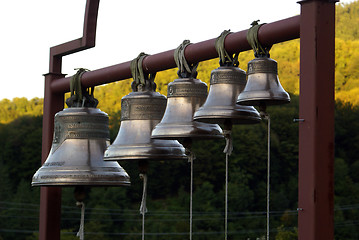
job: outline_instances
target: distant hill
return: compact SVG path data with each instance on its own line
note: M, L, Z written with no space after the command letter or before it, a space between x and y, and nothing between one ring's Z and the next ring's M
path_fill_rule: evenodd
M336 99L356 105L359 105L359 40L357 40L359 35L359 2L356 1L348 4L337 4L336 25L336 70L335 74L336 80L335 88L336 92ZM274 45L271 51L271 57L278 62L279 70L279 77L282 85L288 92L299 95L299 56L300 52L299 39ZM130 86L132 79L113 83L104 86L96 87L95 96L100 101L99 108L110 114L112 119L116 121L119 116L121 98L131 91ZM42 105L43 99L36 98L29 100L25 98L16 98L11 101L6 99L0 101L0 123L6 123L15 119L20 116L28 115L37 116L42 115ZM159 72L156 77L157 91L165 95L167 94L167 84L177 78L176 69L170 69L170 70ZM201 62L198 68L199 73L198 78L205 82L209 85L209 80L211 71L219 66L217 58L212 60ZM246 51L239 54L240 67L245 70L247 69L247 62L254 58L252 51Z

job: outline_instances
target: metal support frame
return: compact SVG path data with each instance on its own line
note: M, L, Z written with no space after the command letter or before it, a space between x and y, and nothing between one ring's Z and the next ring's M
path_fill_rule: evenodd
M305 121L299 123L299 165L298 188L299 192L298 207L298 239L313 240L334 240L334 165L334 87L335 35L335 2L321 1L302 1L301 5L300 50L300 82L299 117Z
M298 231L298 240L330 240L334 238L333 201L334 197L333 184L334 138L334 47L335 1L327 0L307 0L301 2L301 15L264 25L259 29L258 38L262 44L273 44L294 39L301 37L300 94L300 118L306 120L299 123L299 202ZM95 46L96 25L99 0L87 0L84 27L83 37L51 48L50 53L50 73L45 75L45 85L43 123L42 163L45 161L51 147L52 139L54 114L63 109L64 93L69 91L70 78L61 74L62 56L84 50ZM40 219L39 224L40 240L60 240L61 203L61 187L42 187L40 201ZM84 73L81 82L84 87L90 87L131 78L130 61L104 68ZM218 57L214 46L215 38L190 45L185 50L186 59L191 63L203 61ZM176 67L173 57L174 49L164 52L148 56L143 60L143 68L146 73L152 73ZM251 50L246 38L247 30L229 34L225 40L225 48L230 53Z

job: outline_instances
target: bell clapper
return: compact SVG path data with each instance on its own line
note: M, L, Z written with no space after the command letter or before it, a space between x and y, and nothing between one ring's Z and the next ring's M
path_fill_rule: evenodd
M84 240L84 222L85 206L84 202L83 202L86 196L85 187L80 185L81 186L76 186L74 190L74 195L76 202L76 207L77 205L80 209L81 207L81 217L79 230L76 236L79 237L80 240Z

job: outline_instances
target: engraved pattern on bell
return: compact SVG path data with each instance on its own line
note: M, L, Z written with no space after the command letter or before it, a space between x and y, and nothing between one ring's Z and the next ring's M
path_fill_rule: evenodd
M65 109L55 115L54 143L46 160L34 175L32 181L32 186L62 186L85 185L103 185L107 186L122 185L130 185L130 179L125 170L116 162L107 162L103 161L103 155L105 150L109 144L109 137L108 118L107 114L95 108L83 108L76 107Z
M144 95L142 94L143 98L138 98L138 97L122 99L123 107L125 104L125 108L122 107L121 116L121 121L128 120L143 120L156 119L160 120L162 117L165 110L166 104L167 103L166 98L155 95ZM134 96L141 94L142 92L138 92L131 94Z
M278 71L277 62L271 58L259 57L252 60L248 63L248 67L247 74L248 75L256 73L272 73L277 75L278 73Z
M211 72L210 85L217 84L233 84L242 85L244 89L244 87L246 83L246 74L243 70L236 67L219 67Z
M245 71L237 67L232 67L222 66L211 71L211 83L209 93L205 103L195 112L193 120L202 122L222 124L229 121L233 124L251 124L258 123L261 119L257 110L251 106L241 106L236 104L237 98L240 92L244 89L246 82L246 76Z
M121 112L122 115L126 109L125 118L121 118L121 125L117 136L115 140L104 153L104 160L109 161L136 160L180 160L187 159L184 148L178 141L172 140L151 139L151 133L153 128L160 122L166 107L167 102L166 97L157 92L149 91L142 92L132 92L124 97L122 99L129 103L129 107Z
M178 97L197 96L202 96L206 97L207 95L207 85L204 83L202 84L198 82L197 84L191 84L190 82L186 81L178 81L182 79L177 79L177 80L176 84L170 83L168 85L168 98L174 97Z

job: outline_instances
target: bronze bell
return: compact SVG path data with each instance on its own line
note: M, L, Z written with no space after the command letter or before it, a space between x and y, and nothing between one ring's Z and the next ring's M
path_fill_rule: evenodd
M281 85L278 77L277 68L277 62L269 57L257 57L248 63L248 69L247 73L248 77L247 83L244 90L240 93L238 97L237 104L246 105L266 106L271 105L276 105L280 104L289 103L290 99L289 94L285 91Z
M169 140L151 139L151 133L153 129L160 121L165 110L167 101L165 96L153 91L139 91L137 92L133 92L122 98L121 105L121 124L119 132L115 140L109 148L105 151L104 158L106 160L114 161L125 160L166 160L187 159L184 148L177 140Z
M183 146L176 140L165 140L151 139L151 133L154 127L160 122L166 107L167 101L166 97L155 91L157 86L154 81L156 73L152 74L146 74L143 72L142 63L147 54L141 52L139 56L131 61L131 72L134 80L131 85L133 91L121 99L121 124L119 132L114 142L105 152L104 159L112 161L127 160L139 160L140 168L148 160L167 160L186 159L185 150Z
M244 88L246 84L246 72L237 67L231 66L221 66L211 72L210 87L209 93L205 103L194 115L194 120L203 122L224 124L225 121L229 121L233 124L251 124L258 123L261 119L261 118L257 110L252 106L245 106L237 105L236 101L239 94Z
M98 104L98 100L93 97L94 88L91 88L92 93L87 89L82 88L80 78L86 69L80 68L76 74L71 78L70 84L71 96L65 101L69 108L55 114L53 142L49 155L44 163L33 176L32 182L32 186L74 186L97 185L130 185L130 180L129 176L126 172L117 162L107 162L103 161L103 154L109 144L109 120L107 114L96 108Z
M247 83L244 90L238 95L237 104L246 105L255 105L260 107L261 111L265 111L266 106L282 104L290 102L289 94L284 90L279 81L277 62L270 58L269 52L272 46L265 46L260 43L258 39L258 31L263 24L258 24L258 21L254 21L251 28L247 31L247 39L254 52L255 58L248 63L247 77Z
M168 100L166 109L163 117L160 123L156 126L152 132L152 138L177 139L189 138L196 139L223 138L222 131L220 127L216 124L211 124L193 121L193 115L205 101L207 96L207 85L199 79L191 78L179 78L168 84Z
M190 40L184 40L182 44L174 51L174 59L178 68L178 73L179 78L168 84L167 94L168 100L167 106L163 117L160 123L156 126L152 132L152 138L176 139L190 141L193 139L200 139L223 138L222 131L219 125L193 121L193 115L203 104L207 97L207 84L196 78L198 63L192 64L188 64L184 54L185 48L190 44Z
M116 162L103 162L103 154L109 143L109 138L108 115L96 108L90 107L71 107L59 112L55 115L54 128L54 135L51 149L47 159L34 175L32 181L32 186L66 186L89 185L130 185L130 179L126 171Z

